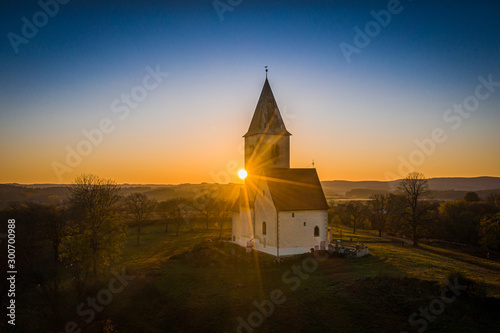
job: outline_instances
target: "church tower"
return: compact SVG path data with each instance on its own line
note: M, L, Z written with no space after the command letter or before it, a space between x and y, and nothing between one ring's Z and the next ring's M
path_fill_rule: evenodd
M261 173L262 169L267 168L290 168L290 138L291 134L287 131L271 89L267 76L248 130L244 136L245 140L245 168L250 175L256 175Z
M328 234L328 205L315 168L290 168L290 134L286 128L266 75L265 82L247 132L244 136L245 144L245 166L248 176L240 189L239 197L232 208L232 242L250 250L261 251L278 257L309 252L313 249L318 250L327 250Z

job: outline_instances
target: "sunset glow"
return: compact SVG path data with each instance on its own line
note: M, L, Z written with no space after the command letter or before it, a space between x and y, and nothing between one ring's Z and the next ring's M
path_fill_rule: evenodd
M243 180L247 177L247 171L243 169L240 169L238 172L238 177Z
M244 166L243 135L247 130L266 75L264 65L286 127L291 133L291 168L309 167L314 159L320 180L382 180L400 178L412 168L430 177L500 176L500 107L499 36L498 11L471 4L440 3L433 5L433 12L448 13L448 4L455 12L421 24L429 13L425 3L401 2L402 8L369 44L347 58L340 47L344 43L354 45L355 28L374 20L369 12L382 10L386 4L334 2L312 5L305 2L287 2L275 7L265 2L245 2L224 13L223 22L210 2L157 2L146 6L128 2L112 18L113 4L104 3L96 6L76 2L68 4L27 44L19 44L17 54L8 39L4 37L1 64L0 148L3 160L0 183L71 183L78 174L93 173L124 183L166 184L239 181L235 171ZM23 17L40 9L34 1L30 6L18 6L2 11L1 25L4 32L21 33Z
M0 240L5 269L2 330L6 332L351 332L494 332L500 325L500 128L500 1L337 0L333 1L275 0L131 1L5 0L0 13L0 214Z

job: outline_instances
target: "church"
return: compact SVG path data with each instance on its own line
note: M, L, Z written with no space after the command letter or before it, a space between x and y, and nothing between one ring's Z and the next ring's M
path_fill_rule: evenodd
M266 79L248 130L244 136L245 146L245 169L247 173L244 184L240 190L239 198L233 207L232 224L232 241L239 245L279 257L310 252L313 249L327 249L328 231L328 205L315 168L290 168L290 133L286 128L266 75Z

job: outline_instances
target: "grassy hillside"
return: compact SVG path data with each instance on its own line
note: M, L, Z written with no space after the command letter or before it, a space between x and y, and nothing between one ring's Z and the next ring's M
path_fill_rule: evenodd
M496 311L500 305L500 264L452 251L426 246L417 249L377 237L372 232L362 231L353 236L349 229L334 227L335 237L352 238L353 243L361 242L370 247L371 254L363 258L340 258L317 260L307 255L286 259L277 264L271 256L263 254L246 254L243 249L229 243L215 243L219 231L184 231L177 237L172 234L165 234L161 224L145 227L140 245L136 245L135 230L131 229L121 265L115 267L119 272L123 266L127 273L135 277L121 293L115 295L112 302L88 325L74 311L81 299L70 302L64 315L65 320L75 320L85 332L221 332L236 332L243 319L247 325L252 319L258 328L247 327L256 332L338 332L415 332L420 326L409 325L409 316L439 297L444 287L444 280L451 271L457 270L477 282L454 301L446 306L443 312L428 324L427 332L468 332L473 331L496 332L500 324ZM270 316L258 315L256 311L260 304L265 304L263 312ZM268 301L276 295L281 304L272 304L272 310ZM247 329L240 328L240 332L251 332ZM225 238L231 230L225 230Z
M369 247L372 255L373 256L383 259L384 265L377 267L377 265L371 268L378 269L381 274L400 275L435 281L439 281L451 271L461 271L467 276L483 284L487 289L488 294L495 297L500 297L500 263L459 252L423 244L420 247L416 248L389 239L379 238L375 231L357 231L357 234L352 234L352 229L341 226L333 228L335 238L339 239L339 231L342 230L342 236L344 240L352 237L354 243L359 242L364 244ZM363 264L358 267L366 269ZM370 270L368 273L373 274L374 270Z

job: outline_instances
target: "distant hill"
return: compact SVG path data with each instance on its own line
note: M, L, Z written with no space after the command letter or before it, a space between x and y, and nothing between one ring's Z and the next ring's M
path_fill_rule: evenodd
M429 187L433 190L444 190L467 191L478 191L487 190L500 189L500 177L475 177L473 178L433 178L429 179Z
M37 187L29 188L18 185L0 184L0 208L3 208L12 203L21 202L34 202L45 203L58 204L65 200L69 192L67 187L60 185L56 187L36 188Z
M355 197L362 195L389 192L396 190L400 180L390 181L355 181L336 180L332 181L321 181L326 197L344 196L349 193ZM500 177L481 177L467 178L452 177L448 178L431 178L428 180L430 189L434 191L465 191L464 195L468 191L487 191L496 190L500 191ZM454 193L454 196L460 196L461 194Z
M122 195L127 195L134 192L141 192L159 201L180 197L185 198L193 198L197 195L204 192L219 193L218 197L233 200L237 198L241 184L191 184L187 183L178 185L138 184L126 184L120 185ZM429 186L432 191L432 198L443 200L461 199L468 191L476 191L480 197L485 198L492 193L500 193L500 177L485 177L463 178L429 178ZM14 184L0 184L0 209L5 207L12 203L20 202L22 203L30 201L40 203L52 203L57 204L63 202L69 194L68 185L46 184L32 184L28 185ZM336 180L332 181L321 181L326 196L330 199L339 198L368 198L374 194L381 194L395 191L400 180L386 182L382 181L357 181Z
M391 189L389 182L379 181L353 181L337 180L332 181L322 181L323 190L332 194L336 194L343 195L347 192L356 189L365 189L381 191L390 191Z
M229 200L235 200L239 193L240 184L210 184L204 183L202 184L157 185L120 185L120 191L123 196L136 192L143 193L149 197L161 201L177 198L194 198L203 193L214 193L214 197ZM29 202L55 204L63 203L68 197L70 193L67 185L41 184L24 185L16 184L0 184L0 209L7 207L11 204Z

